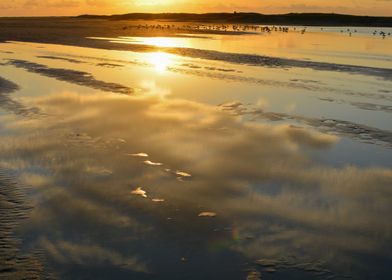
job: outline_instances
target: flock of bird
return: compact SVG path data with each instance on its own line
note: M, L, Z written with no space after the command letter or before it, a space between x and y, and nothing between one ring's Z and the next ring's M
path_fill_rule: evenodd
M387 36L391 36L391 32L385 33L387 32L381 31L378 32L376 29L373 33L373 37L374 36L378 34L384 38Z
M387 33L383 31L379 31L375 30L372 32L373 36L374 36L378 35L381 36L384 40L386 36L391 36L391 32L389 32ZM341 33L347 32L350 35L348 36L352 36L353 33L357 33L357 30L356 29L352 30L349 28L346 30L340 30Z
M289 32L289 27L274 26L270 27L268 26L248 25L203 25L205 24L197 25L173 25L165 24L167 25L155 24L140 24L133 26L127 26L123 27L123 31L129 28L143 29L148 30L184 30L193 31L197 30L206 31L221 31L225 32L229 31L240 32L270 32L274 31Z
M290 30L304 34L308 31L306 27L302 28L293 27L273 26L247 25L235 24L231 25L221 24L216 25L204 24L185 25L161 24L138 24L140 25L124 26L122 29L124 30L133 28L153 31L156 30L166 30L189 31L204 31L227 32L264 32L268 33L275 32L283 32L288 33ZM387 32L375 30L372 34L375 36L378 35L384 39L388 36L391 36L391 32ZM345 30L344 29L340 30L340 33L346 33L350 36L358 32L357 29L351 29L349 28ZM322 27L319 29L324 30L324 28Z

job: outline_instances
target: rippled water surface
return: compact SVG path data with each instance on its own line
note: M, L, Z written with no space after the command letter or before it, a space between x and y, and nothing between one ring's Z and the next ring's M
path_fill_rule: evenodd
M11 279L193 279L391 279L392 245L390 214L392 210L392 37L376 37L368 29L358 29L352 36L335 29L310 28L303 35L299 32L238 35L207 35L203 36L92 38L92 40L143 46L155 46L155 50L127 51L11 41L0 44L0 277Z

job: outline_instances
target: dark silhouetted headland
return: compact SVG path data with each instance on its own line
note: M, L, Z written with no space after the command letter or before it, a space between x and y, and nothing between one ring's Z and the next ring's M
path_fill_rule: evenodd
M313 13L296 13L269 15L254 13L238 13L207 13L203 14L185 13L134 13L119 15L84 15L78 16L78 18L95 19L122 20L160 20L188 22L211 22L264 24L287 25L329 26L359 26L370 27L374 26L381 27L392 27L392 17L359 16L339 14Z

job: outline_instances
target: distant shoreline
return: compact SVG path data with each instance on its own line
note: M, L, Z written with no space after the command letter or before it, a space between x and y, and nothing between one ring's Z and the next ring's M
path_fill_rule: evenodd
M268 15L256 13L207 13L203 14L187 13L129 13L131 14L113 15L82 15L75 17L81 19L95 19L118 20L161 20L168 21L212 23L249 24L289 25L324 26L341 26L374 27L392 27L392 17L366 16L347 15L341 14L313 13L300 13L278 14Z
M266 25L306 26L339 27L347 26L358 27L392 27L392 16L364 16L343 14L327 13L300 13L274 14L246 13L240 12L238 13L204 13L200 14L196 13L133 13L109 15L96 15L88 14L76 16L59 16L17 17L0 17L0 20L17 20L24 19L28 20L49 19L74 19L87 20L130 21L157 21L200 23L223 24L243 24Z

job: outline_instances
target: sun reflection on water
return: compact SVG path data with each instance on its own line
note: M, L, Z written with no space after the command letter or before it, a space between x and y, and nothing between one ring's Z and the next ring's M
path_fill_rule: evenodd
M110 38L112 42L116 43L133 44L146 45L158 47L163 48L171 48L176 47L189 48L193 47L192 39L183 37L176 38L172 37L138 37L122 36L117 38ZM94 37L90 38L104 40L108 38Z
M176 47L178 46L178 42L172 38L158 37L153 37L149 38L145 38L142 42L149 45L153 45L159 47Z
M162 52L160 52L150 53L147 59L149 63L153 66L158 73L163 73L167 71L169 67L173 64L173 60L172 60L170 55L166 53Z

